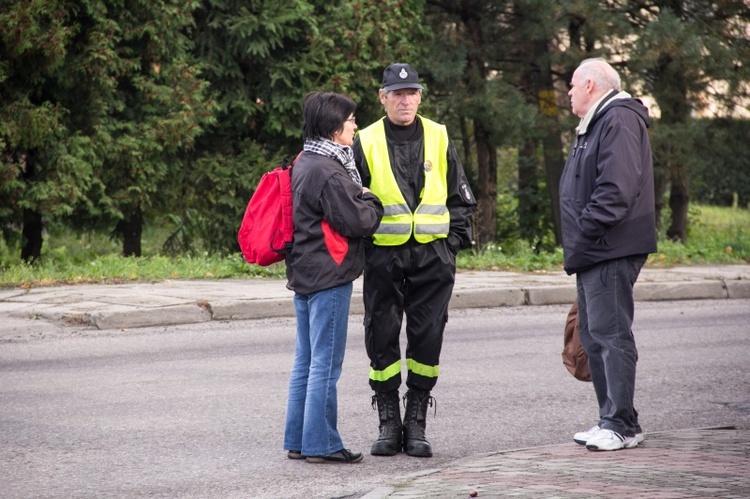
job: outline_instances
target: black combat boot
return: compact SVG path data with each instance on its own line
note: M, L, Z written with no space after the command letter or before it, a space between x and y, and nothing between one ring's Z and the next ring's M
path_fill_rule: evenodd
M371 455L382 456L392 456L398 453L402 447L402 423L399 404L399 397L398 390L394 390L389 392L377 392L372 398L372 405L374 410L377 407L380 422L379 429L379 436L372 446L371 451Z
M404 437L404 449L407 455L417 457L432 457L432 451L430 443L426 439L425 435L426 421L426 413L428 405L432 407L434 399L430 395L429 391L414 390L409 389L404 397L406 401L406 406L403 429Z

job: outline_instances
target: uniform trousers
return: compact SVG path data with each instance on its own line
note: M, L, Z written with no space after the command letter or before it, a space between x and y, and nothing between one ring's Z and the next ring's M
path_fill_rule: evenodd
M385 392L398 389L402 382L402 370L400 336L404 315L406 319L406 348L407 388L429 391L436 385L439 372L439 361L445 326L448 319L448 307L455 280L455 256L448 246L445 239L439 239L427 244L410 244L392 247L369 245L366 250L366 259L364 280L365 330L366 350L370 360L370 385L376 392Z

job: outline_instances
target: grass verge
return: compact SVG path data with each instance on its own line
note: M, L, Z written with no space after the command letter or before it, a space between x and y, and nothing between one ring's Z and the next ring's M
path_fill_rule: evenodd
M266 277L271 278L285 278L285 267L282 262L265 268L247 264L239 254L227 256L210 255L169 257L156 254L139 258L125 258L116 254L116 248L105 254L97 254L91 247L98 247L88 234L82 244L80 236L58 234L44 243L47 248L41 259L33 265L24 264L11 256L12 250L6 247L0 248L0 287L24 287L82 283L117 283L133 281L153 282L168 279L209 279ZM741 264L750 263L750 210L745 209L704 206L693 206L690 213L691 225L688 244L660 240L658 253L651 255L646 265L652 267L668 267L678 265ZM552 252L537 253L523 243L516 243L509 246L493 245L482 251L465 250L458 254L457 264L459 269L472 270L539 271L558 271L562 269L563 253L559 248Z

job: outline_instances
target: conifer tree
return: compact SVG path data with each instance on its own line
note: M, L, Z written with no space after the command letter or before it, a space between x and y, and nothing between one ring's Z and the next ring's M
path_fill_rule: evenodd
M279 164L283 157L292 160L301 149L301 101L308 92L316 90L336 91L348 95L360 104L357 114L358 125L364 126L381 113L377 94L384 65L410 56L420 49L421 0L374 0L332 1L279 0L274 1L204 0L196 13L195 54L201 60L219 108L217 123L197 140L196 154L187 160L184 175L176 179L171 192L179 194L172 204L179 207L174 216L178 229L168 241L169 249L179 252L194 249L202 240L209 251L228 253L238 251L236 233L247 202L263 173Z
M637 42L629 54L628 68L643 78L646 90L653 94L661 113L654 135L654 152L656 172L657 208L657 222L661 219L660 214L664 204L664 194L668 189L671 221L666 233L670 239L686 243L688 236L688 208L690 200L690 173L696 139L695 113L706 112L730 116L736 108L747 104L750 76L750 44L747 28L750 23L750 8L745 0L729 0L718 2L663 0L633 2L616 2L616 10L620 8L638 34Z
M155 202L165 179L180 169L178 155L191 147L203 124L212 121L212 103L205 98L205 87L189 54L190 41L185 35L192 22L193 0L171 0L162 2L85 0L77 2L29 0L4 1L0 14L0 69L4 83L0 107L4 125L0 133L5 196L1 214L6 228L21 226L24 238L21 257L30 262L41 254L43 218L74 216L73 223L111 224L123 241L123 254L140 256L140 237L144 212Z

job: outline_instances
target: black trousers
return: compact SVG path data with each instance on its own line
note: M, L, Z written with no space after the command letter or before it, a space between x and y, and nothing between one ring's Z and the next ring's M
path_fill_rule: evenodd
M446 239L440 239L428 244L411 244L394 247L367 245L364 281L365 329L365 343L370 362L370 384L374 391L383 392L398 389L402 383L400 337L404 314L406 318L406 346L407 388L430 391L437 381L444 329L448 318L448 307L455 280L455 256L446 243Z

